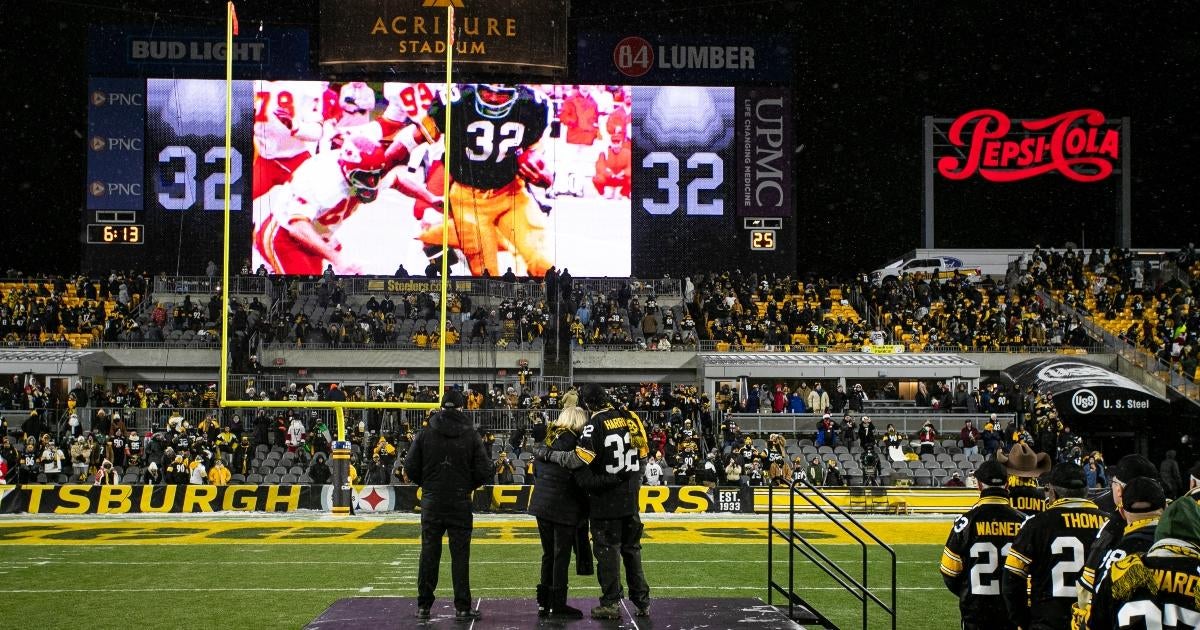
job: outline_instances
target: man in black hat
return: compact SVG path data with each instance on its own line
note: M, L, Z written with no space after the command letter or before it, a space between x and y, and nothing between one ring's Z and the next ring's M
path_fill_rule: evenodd
M1195 569L1200 562L1200 506L1194 501L1176 500L1163 512L1154 532L1155 543L1143 554L1134 553L1117 560L1101 575L1096 587L1096 594L1086 621L1086 628L1109 630L1115 628L1200 628L1200 583ZM1131 493L1133 488L1127 487L1126 492Z
M1086 479L1081 466L1071 463L1061 463L1051 470L1047 487L1047 509L1024 523L1008 554L1001 588L1011 622L1026 630L1058 630L1068 627L1072 616L1072 608L1077 602L1076 582L1082 572L1088 552L1098 533L1109 517L1087 498Z
M963 630L980 630L987 629L1012 630L1016 627L1008 618L1000 591L1005 551L1014 540L1026 516L1010 506L1006 489L1007 475L1004 466L993 460L983 462L975 473L976 484L980 492L980 499L967 513L956 519L943 551L940 568L946 587L959 598Z
M1078 582L1079 591L1078 598L1079 610L1086 609L1094 592L1094 584L1099 576L1115 558L1114 554L1133 523L1126 518L1123 508L1124 502L1124 493L1128 485L1135 481L1145 479L1157 481L1159 471L1147 458L1136 454L1130 454L1121 458L1112 474L1109 492L1102 495L1094 501L1101 509L1114 515L1100 532L1092 546ZM1149 547L1148 543L1138 550L1143 551ZM1111 502L1112 508L1106 507Z
M1108 571L1113 563L1131 555L1145 553L1154 542L1155 531L1166 504L1166 494L1158 481L1148 477L1138 477L1124 485L1121 495L1120 515L1123 523L1127 523L1119 540L1113 548L1104 553L1095 567L1088 566L1078 582L1080 587L1079 606L1074 612L1076 622L1072 627L1082 627L1095 594L1094 582ZM1099 539L1089 555L1089 559L1097 554Z
M465 622L480 618L480 612L472 609L469 576L470 541L473 525L471 493L485 483L492 472L491 463L479 435L461 409L466 405L462 393L452 390L443 395L440 411L430 417L428 429L420 431L413 441L405 461L405 473L422 490L421 509L422 543L417 582L418 598L418 618L424 620L429 618L438 579L443 535L448 533L451 558L456 618Z

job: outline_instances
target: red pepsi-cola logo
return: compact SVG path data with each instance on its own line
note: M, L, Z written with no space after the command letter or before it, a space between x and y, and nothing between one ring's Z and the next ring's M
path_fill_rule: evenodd
M937 161L937 169L942 176L952 180L964 180L976 175L993 182L1014 182L1054 172L1077 182L1096 182L1109 177L1113 172L1120 153L1120 135L1118 130L1105 126L1106 118L1100 111L1092 109L1078 109L1045 119L1019 121L1020 128L1029 134L1010 134L1013 130L1012 120L1005 114L995 109L981 109L967 113L953 122L948 135L951 144L964 150L966 157L944 156Z

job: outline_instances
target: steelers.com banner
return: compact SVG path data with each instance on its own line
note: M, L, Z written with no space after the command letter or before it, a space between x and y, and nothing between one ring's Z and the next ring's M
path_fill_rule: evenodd
M200 485L112 485L108 486L29 484L18 486L0 485L0 513L65 514L123 514L235 512L290 512L300 510L329 511L332 505L332 486L288 485L236 485L222 486ZM750 501L742 502L733 498L723 498L720 505L710 496L708 488L697 486L646 486L641 489L640 506L644 513L692 513L716 511L741 511L750 507ZM421 491L414 485L381 486L356 486L352 493L352 508L355 513L405 512L418 511ZM479 513L525 513L534 489L528 485L488 486L478 489L473 496L474 510Z
M340 0L321 0L320 63L326 70L353 71L416 68L433 64L445 64L448 7L454 7L454 64L474 75L490 72L506 73L531 73L543 76L563 76L567 69L566 42L567 0L362 0L351 2Z

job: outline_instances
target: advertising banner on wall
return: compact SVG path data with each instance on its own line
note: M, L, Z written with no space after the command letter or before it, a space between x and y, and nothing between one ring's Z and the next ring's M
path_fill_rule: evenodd
M141 79L92 78L88 82L87 175L85 185L86 209L91 210L141 210L143 202L145 81Z
M157 28L140 26L94 26L89 30L88 67L89 75L128 77L169 76L196 78L219 78L225 76L225 31L223 25L205 28L185 27ZM234 75L238 78L304 77L309 75L309 37L306 29L273 27L251 28L247 25L236 38L233 49Z
M600 83L622 83L684 85L689 84L742 85L754 83L790 83L792 71L792 44L789 38L775 35L760 35L753 38L722 36L688 36L642 33L598 33L584 32L577 37L577 74L581 81Z
M738 215L752 217L778 217L791 216L793 212L791 184L792 175L791 158L793 153L791 134L792 123L789 91L782 88L747 88L738 91L735 107L736 115L736 134L739 151L739 159L735 178Z
M236 485L224 486L194 485L115 485L109 486L26 484L19 486L0 486L0 513L83 514L190 513L231 511L288 512L299 510L330 510L332 486L284 485ZM718 511L718 506L709 495L709 489L701 486L646 486L641 489L640 510L646 513L690 513ZM354 512L412 512L420 505L419 489L412 485L362 486L354 488L352 505ZM473 498L475 512L525 513L534 486L524 485L495 486L487 485L476 491ZM729 489L722 495L720 511L748 511L753 501L736 489Z
M455 8L454 65L475 76L488 73L558 76L566 73L566 0L377 0L353 2L321 0L320 63L325 69L335 71L394 70L415 69L444 63L446 54L447 7Z

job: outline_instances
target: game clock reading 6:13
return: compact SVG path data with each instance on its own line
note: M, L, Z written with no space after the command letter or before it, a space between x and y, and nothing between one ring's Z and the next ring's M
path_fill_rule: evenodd
M88 224L87 229L87 244L127 244L140 245L145 242L145 231L143 225L131 224Z

